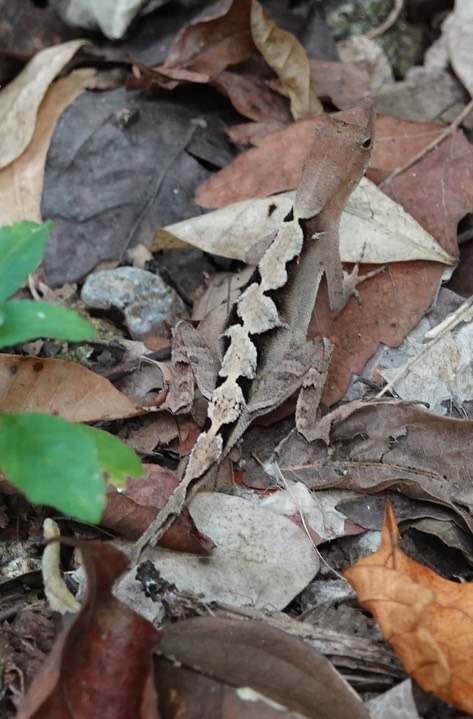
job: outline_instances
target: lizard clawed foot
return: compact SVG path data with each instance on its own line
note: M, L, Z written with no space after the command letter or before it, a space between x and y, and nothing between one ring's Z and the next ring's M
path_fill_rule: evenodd
M347 300L352 296L356 298L359 304L361 304L361 297L359 292L356 288L360 284L366 280L376 276L386 270L386 265L384 265L363 275L359 276L359 263L356 263L351 272L349 273L343 270L343 283L345 296Z

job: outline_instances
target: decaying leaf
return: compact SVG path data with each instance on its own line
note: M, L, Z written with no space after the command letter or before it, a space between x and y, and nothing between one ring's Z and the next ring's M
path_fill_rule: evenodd
M314 132L322 118L314 118L296 122L283 129L254 140L256 146L239 155L221 171L202 184L196 192L196 202L204 207L217 208L245 199L264 196L296 188L300 179L303 162L309 146L313 140Z
M30 687L17 715L17 719L113 719L133 717L137 719L158 719L157 700L152 677L152 653L160 640L160 634L153 625L110 594L112 585L128 564L126 556L105 542L93 541L81 546L83 560L88 579L88 594L81 610L58 637L52 651Z
M295 120L322 114L323 108L312 87L310 77L309 61L302 45L292 34L279 28L269 17L259 2L252 0L251 5L251 32L255 44L269 65L277 74L284 90L290 97L292 114Z
M318 571L319 559L310 540L304 531L287 518L273 513L243 499L218 493L200 492L190 504L190 512L199 530L212 539L217 546L205 561L196 555L180 554L160 547L148 550L148 555L166 580L173 582L180 589L189 590L212 599L240 606L283 608L302 590ZM281 556L290 557L290 561L281 561Z
M414 498L441 504L455 511L462 526L471 531L473 527L471 516L473 505L470 470L473 463L473 449L471 441L473 421L441 417L425 410L396 401L380 403L351 402L324 416L319 423L317 440L309 444L293 433L280 444L275 458L285 478L303 481L311 489L345 488L368 494L384 489L392 489Z
M379 367L379 373L389 382L383 389L383 394L394 386L397 396L405 400L423 402L433 411L439 414L447 414L449 405L453 400L459 408L471 400L473 389L473 379L471 371L471 348L473 344L473 317L472 302L471 298L439 324L424 334L417 331L414 337L408 336L399 351L400 365L394 355L389 367Z
M249 26L250 0L220 0L179 32L175 39L166 59L165 68L185 67L194 72L217 74L231 64L235 64L247 58L254 48Z
M468 91L473 95L473 74L472 70L473 62L473 50L471 41L473 33L473 18L472 7L468 0L456 0L453 11L450 13L442 27L443 31L446 35L448 43L449 55L449 59L456 74Z
M188 719L201 719L211 717L218 717L236 719L301 719L301 714L285 710L282 706L248 687L237 687L170 661L162 657L155 657L155 681L159 697L159 705L162 717L184 717Z
M358 594L359 601L374 615L384 636L395 649L408 673L427 691L469 713L473 712L473 643L473 585L456 583L444 579L428 568L408 558L399 548L399 533L392 510L388 503L380 550L345 570L345 576Z
M179 321L173 331L172 368L172 377L167 397L162 409L167 409L173 413L187 413L191 410L194 393L194 381L196 382L203 396L209 400L215 387L219 367L217 359L212 353L196 330L188 323L184 321Z
M158 227L198 214L199 210L192 198L195 188L212 174L206 161L218 166L226 164L232 155L222 127L215 116L219 111L211 107L207 113L202 114L179 98L156 102L143 93L127 92L121 88L103 93L83 93L65 110L56 126L49 148L42 201L42 214L53 220L44 259L44 271L47 283L54 287L84 276L101 261L122 257L129 248L143 243L147 246L153 231Z
M407 212L432 234L447 252L453 256L458 256L457 229L459 221L473 209L473 176L471 172L473 149L461 130L457 130L454 134L416 163L414 167L382 185L383 191L402 205ZM367 176L376 182L383 181L391 171L401 166L433 141L445 128L441 125L430 123L414 123L383 115L377 117L377 138Z
M19 156L26 149L34 133L37 113L41 103L50 85L56 76L86 41L82 40L74 40L69 42L47 48L37 53L24 69L2 92L0 96L0 119L2 126L2 132L0 140L0 168L5 167Z
M28 358L17 355L0 355L0 412L42 412L63 417L68 420L87 422L135 416L145 412L115 388L110 382L77 363L52 359Z
M245 620L227 620L216 617L201 617L170 625L164 630L160 653L174 660L240 687L249 687L271 700L310 719L345 719L349 716L353 719L368 719L368 712L359 698L333 667L327 659L302 641L261 622Z
M143 464L146 474L145 478L129 480L126 485L119 490L110 484L107 488L107 504L99 524L118 533L125 539L136 539L145 531L156 515L157 511L163 507L177 485L179 480L176 474L170 470L155 464ZM184 511L160 541L161 546L174 551L197 553L203 553L210 552L215 545L210 539L196 529L195 525L188 511Z

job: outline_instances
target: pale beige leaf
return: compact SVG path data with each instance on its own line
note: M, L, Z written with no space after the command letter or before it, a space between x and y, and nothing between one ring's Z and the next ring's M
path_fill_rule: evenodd
M360 262L378 264L422 259L452 265L454 260L402 207L387 196L373 183L364 177L349 199L342 214L340 229L340 247L341 257L344 262ZM235 259L244 260L251 247L280 227L283 219L292 208L295 192L286 192L263 199L244 200L206 214L168 226L166 229L180 239L208 252Z
M283 608L302 590L319 570L318 556L306 534L289 519L275 514L241 498L215 493L202 493L195 497L190 506L191 513L200 531L211 537L217 546L204 563L198 555L181 554L160 548L149 550L153 562L164 578L176 584L179 589L187 589L212 599L240 606L251 606L255 608L271 607L272 611Z
M431 329L423 337L427 323L422 323L407 336L405 342L391 353L386 368L381 356L378 366L378 372L389 382L388 389L394 386L397 396L407 401L424 402L431 411L443 415L447 414L452 398L458 407L471 400L473 393L473 376L471 370L471 352L473 345L473 320L472 297L439 325Z
M170 225L164 229L182 241L211 253L234 259L242 260L249 249L265 235L278 231L285 217L292 208L294 193L290 192L265 198L258 198L237 202L220 209ZM160 234L158 230L158 239L153 241L152 252L158 251Z
M473 96L473 5L471 0L456 0L453 12L449 16L443 26L443 30L446 34L447 38L450 61L458 77Z
M89 422L122 418L141 414L145 411L136 405L120 392L107 380L78 364L54 359L26 358L16 355L4 355L0 356L0 412L40 412L58 416L73 421Z
M323 113L323 108L311 86L309 62L303 46L299 42L292 34L278 27L269 17L258 1L252 0L251 11L251 33L256 46L267 62L277 74L282 85L290 100L292 114L295 120L311 117Z
M5 167L19 156L26 148L32 139L36 123L36 117L41 103L50 85L56 76L71 59L80 47L88 41L78 39L45 49L36 54L22 71L0 94L0 122L2 129L0 136L0 168Z
M51 137L58 119L64 110L86 87L95 75L95 69L81 69L73 72L68 76L60 79L50 86L40 106L32 139L25 151L14 161L0 171L0 195L2 199L0 210L0 226L11 224L25 219L38 222L42 221L40 209L45 161Z
M402 206L388 197L373 183L364 177L347 202L342 216L340 230L340 250L343 261L356 263L361 260L366 263L382 264L392 262L419 260L427 260L452 265L456 262L413 217L404 210Z

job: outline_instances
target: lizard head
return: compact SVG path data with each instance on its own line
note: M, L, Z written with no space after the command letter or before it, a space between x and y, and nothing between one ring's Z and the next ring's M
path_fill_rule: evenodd
M303 167L301 181L297 190L294 208L295 215L303 221L326 212L332 215L337 214L341 211L349 196L364 174L370 158L374 135L375 115L373 101L364 98L352 108L330 115L322 116L316 129L314 141L306 156Z

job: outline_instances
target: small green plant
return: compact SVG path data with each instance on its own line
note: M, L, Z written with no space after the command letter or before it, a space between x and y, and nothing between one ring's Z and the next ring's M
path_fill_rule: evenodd
M127 476L139 477L144 473L137 455L120 441L107 433L53 416L27 412L19 414L0 413L0 467L9 481L24 493L31 502L50 505L69 515L84 521L98 522L105 506L105 472L113 484L119 486L123 484ZM77 341L93 338L96 332L79 314L65 308L38 301L7 299L18 290L43 257L50 222L40 225L30 222L22 222L0 229L0 349L41 337Z

